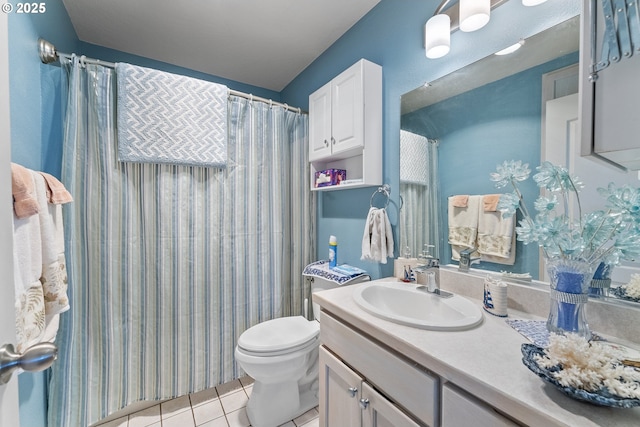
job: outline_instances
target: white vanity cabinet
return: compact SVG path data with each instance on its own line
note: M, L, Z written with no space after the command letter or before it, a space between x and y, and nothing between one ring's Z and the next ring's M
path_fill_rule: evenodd
M376 64L362 59L309 96L309 160L311 164L311 190L323 190L382 185L382 68ZM347 171L348 184L315 188L315 172L327 169L343 169Z
M422 426L404 413L384 396L379 393L359 375L341 361L322 346L320 350L319 362L320 366L320 412L320 426L327 427L335 426L348 427L418 427Z
M320 427L341 427L360 426L360 415L363 427L377 426L382 427L437 427L439 418L439 378L417 365L401 358L376 342L350 328L324 311L321 318L320 378Z

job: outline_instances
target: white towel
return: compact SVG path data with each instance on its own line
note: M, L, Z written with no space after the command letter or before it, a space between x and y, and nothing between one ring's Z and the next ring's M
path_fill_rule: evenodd
M39 278L42 284L45 301L45 310L47 323L51 321L52 317L69 309L69 302L67 294L67 282L66 263L64 251L64 236L62 212L62 205L48 203L46 179L39 173L33 172L37 198L39 205L40 228L42 259L42 274Z
M45 327L45 319L44 298L40 278L42 270L42 255L39 214L20 219L14 213L13 220L13 232L14 248L13 252L14 264L14 280L16 327L17 338L16 351L21 352L42 339Z
M506 259L510 258L512 247L512 237L514 233L515 224L513 215L504 219L500 211L491 212L480 209L478 223L478 252L482 255L488 255Z
M227 161L227 108L228 88L223 85L124 63L117 63L115 67L118 79L117 95L118 99L117 123L118 127L118 155L120 161L151 163L162 163L195 166L224 167Z
M458 207L454 206L455 196L448 197L448 241L452 248L452 259L459 260L459 252L464 249L476 247L478 227L478 218L480 207L482 200L482 196L474 195L468 197L468 199L466 207ZM477 255L474 251L473 258Z
M394 248L394 244L391 225L385 209L377 208L372 207L369 211L365 224L362 243L362 254L361 259L373 261L385 264L387 263L387 257L393 257Z

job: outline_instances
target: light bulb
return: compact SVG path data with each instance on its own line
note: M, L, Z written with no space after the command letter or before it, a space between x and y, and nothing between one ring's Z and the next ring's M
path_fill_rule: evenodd
M460 0L459 2L460 30L464 32L470 32L475 31L485 26L489 21L490 18L491 0Z
M450 51L450 17L445 14L439 14L430 18L425 25L425 46L427 58L436 59L444 56Z

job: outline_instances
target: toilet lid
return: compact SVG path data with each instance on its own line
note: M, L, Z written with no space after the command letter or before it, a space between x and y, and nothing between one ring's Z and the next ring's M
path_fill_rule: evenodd
M260 353L267 353L279 351L300 346L315 338L319 335L319 327L316 321L309 321L301 316L293 316L274 319L260 323L250 328L242 333L238 341L238 347L251 352Z

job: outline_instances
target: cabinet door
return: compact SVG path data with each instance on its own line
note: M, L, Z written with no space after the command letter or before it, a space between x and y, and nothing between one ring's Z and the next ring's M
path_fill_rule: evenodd
M331 83L328 83L309 96L309 142L310 146L309 153L309 160L313 161L331 156Z
M320 371L319 376L319 417L320 427L360 427L361 415L359 400L361 396L360 387L362 378L321 346L319 352Z
M458 427L463 426L486 427L517 427L518 425L497 412L491 407L483 402L465 392L450 384L445 384L442 389L442 420L441 427Z
M361 406L363 409L363 427L420 427L420 425L414 421L383 396L376 391L368 383L362 383L362 389Z
M364 94L363 89L364 67L363 61L359 61L332 80L331 94L332 138L332 151L334 155L344 151L364 146Z

